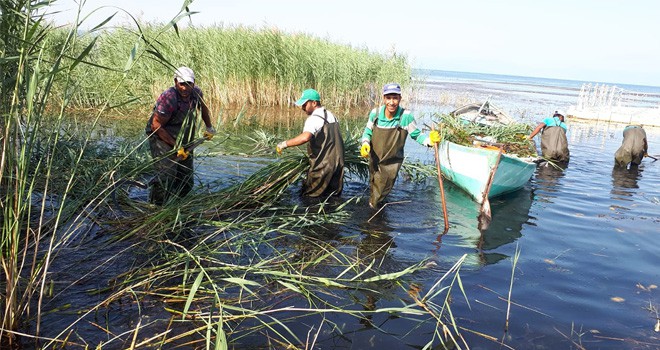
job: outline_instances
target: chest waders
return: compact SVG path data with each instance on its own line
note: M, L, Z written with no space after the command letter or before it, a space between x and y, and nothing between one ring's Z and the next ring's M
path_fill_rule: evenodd
M158 205L162 205L173 196L183 197L190 192L193 186L193 151L191 151L188 157L184 160L177 160L175 155L166 156L164 155L172 151L172 147L159 138L155 133L149 137L150 150L154 164L156 175L149 183L151 187L149 197L150 202ZM196 101L191 101L190 108L185 112L180 109L176 112L164 127L166 131L176 139L175 149L179 149L180 145L189 143L193 138L194 127L196 116L195 110L196 106ZM148 124L151 125L151 118Z
M623 133L623 140L622 144L616 152L615 155L615 162L617 166L626 167L629 163L633 163L631 165L640 165L646 152L645 145L646 133L642 128L635 126L632 127L627 127Z
M391 191L404 158L404 147L406 139L408 135L408 131L400 127L400 125L395 128L381 128L377 126L378 117L375 117L372 130L371 147L369 166L370 176L370 198L369 203L372 207L376 208ZM401 115L403 115L402 109Z
M570 155L566 136L566 132L561 126L553 126L549 127L544 127L541 139L541 149L543 157L544 157L550 160L562 162L568 162Z
M324 124L322 129L312 138L308 144L308 151L310 166L303 188L303 195L313 197L317 197L323 195L340 195L343 189L344 167L344 145L340 130L338 121L334 123L328 123L327 118L327 112L324 108Z

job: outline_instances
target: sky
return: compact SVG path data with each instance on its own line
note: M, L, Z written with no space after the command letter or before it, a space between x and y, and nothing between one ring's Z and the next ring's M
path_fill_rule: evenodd
M303 32L338 43L368 49L375 52L406 54L413 68L513 75L623 84L660 86L660 1L654 0L450 0L401 0L397 1L343 0L321 1L299 0L194 0L188 9L198 12L190 18L194 26L247 26L259 29L275 27L285 32ZM120 11L115 17L120 23L131 23L126 12L143 21L169 22L181 9L184 0L86 0L82 7L82 15L92 14L82 26L93 27L114 12ZM62 24L74 22L80 0L53 0L50 10L55 23ZM187 19L179 24L187 25Z

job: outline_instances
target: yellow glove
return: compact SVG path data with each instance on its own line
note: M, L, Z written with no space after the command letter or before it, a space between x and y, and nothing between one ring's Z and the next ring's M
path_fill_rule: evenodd
M181 159L181 160L185 160L189 156L189 152L187 151L182 147L177 151L177 157Z
M364 142L361 147L360 150L360 154L363 158L367 158L369 156L370 152L370 147L369 143L365 142Z
M431 143L434 144L438 143L441 141L441 137L439 132L435 130L434 130L430 132L429 137Z
M207 140L211 140L214 136L216 134L216 130L212 127L207 127L204 133L203 132L203 137Z
M286 143L286 141L281 141L276 147L276 152L281 155L283 150L284 149L288 147Z

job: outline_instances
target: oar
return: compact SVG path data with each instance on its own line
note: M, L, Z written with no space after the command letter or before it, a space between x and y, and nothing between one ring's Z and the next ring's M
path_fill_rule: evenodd
M443 211L444 222L445 226L443 234L448 232L449 226L448 215L446 205L444 189L439 158L438 144L434 142L435 157L438 176L438 180L440 189L441 199ZM431 129L434 130L432 123Z
M652 156L648 154L645 154L645 156L651 158L655 160L653 161L657 161L659 159L655 156ZM660 155L657 156L660 157Z
M491 171L483 196L482 204L480 209L480 213L478 218L479 224L479 230L486 230L488 227L492 219L492 215L488 195L492 186L492 183L499 164L502 152L502 148L500 148L497 156L496 161Z

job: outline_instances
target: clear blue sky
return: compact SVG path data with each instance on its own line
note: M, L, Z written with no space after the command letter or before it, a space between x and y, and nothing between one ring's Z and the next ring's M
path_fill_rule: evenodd
M354 0L313 1L289 0L195 0L189 5L190 10L200 12L191 18L196 26L216 24L252 26L256 28L275 27L287 32L305 32L323 38L384 53L394 50L407 55L413 67L446 70L517 75L614 83L660 86L660 0L494 0L376 1ZM86 23L91 27L118 9L100 8L108 5L123 9L145 21L168 21L174 17L183 4L183 0L87 0L83 7L83 15L99 9L98 14ZM74 20L79 0L55 0L50 10L62 11L54 17L57 23L67 23ZM116 17L126 24L128 16L120 12Z

